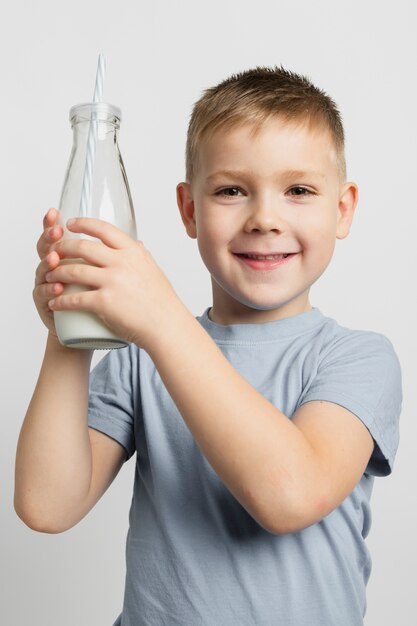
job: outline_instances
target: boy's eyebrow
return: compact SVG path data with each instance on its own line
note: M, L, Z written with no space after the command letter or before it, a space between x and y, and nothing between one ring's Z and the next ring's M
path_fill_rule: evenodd
M326 175L323 173L319 171L315 170L289 170L287 171L282 173L281 176L289 178L305 178L310 176L314 176L326 179Z
M292 179L297 178L307 178L310 176L314 176L326 179L326 175L324 173L314 170L287 170L278 174L276 178ZM237 178L250 177L254 175L253 171L247 170L236 171L232 170L221 170L211 174L206 178L206 182L210 182L214 179L221 177L232 178Z
M222 170L215 172L210 175L206 178L206 182L209 182L214 179L222 176L232 178L238 178L251 176L254 174L250 171L243 170L241 171L225 170Z

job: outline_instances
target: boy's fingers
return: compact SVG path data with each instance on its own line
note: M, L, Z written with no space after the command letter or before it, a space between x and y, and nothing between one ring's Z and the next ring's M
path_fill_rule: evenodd
M36 269L35 278L35 286L39 285L46 282L45 279L45 274L46 272L56 268L59 265L60 259L59 255L55 252L51 252L47 257L43 259Z
M45 275L46 282L51 283L60 282L66 284L75 284L93 287L98 287L101 285L103 277L103 270L95 266L85 264L73 263L70 263L61 265Z
M59 225L54 225L51 227L46 229L42 234L39 239L37 243L37 250L38 254L41 259L45 257L48 253L52 244L57 242L63 235L63 228Z
M72 232L83 233L99 239L106 245L115 249L122 249L132 244L132 238L127 234L115 226L107 222L93 218L75 218L67 222L67 228Z
M45 283L36 286L33 291L36 298L40 298L44 301L47 301L57 296L62 294L64 290L64 285L61 283L57 283L49 284Z
M44 230L49 227L56 223L59 217L59 212L54 208L52 208L48 210L43 219L43 226Z
M86 239L66 239L57 243L54 249L58 254L61 259L76 258L80 258L93 265L100 266L105 266L110 262L112 254L114 254L108 247L99 242Z
M81 291L74 293L53 297L49 300L48 305L50 309L54 311L65 310L84 310L95 313L98 313L97 306L97 297L96 293L93 289L92 291Z

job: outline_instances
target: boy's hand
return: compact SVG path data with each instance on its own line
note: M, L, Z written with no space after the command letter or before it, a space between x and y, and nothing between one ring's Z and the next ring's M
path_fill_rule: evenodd
M54 247L55 253L61 259L83 259L86 263L68 263L57 266L55 258L47 260L49 264L54 263L55 267L45 276L49 286L49 306L52 311L71 310L87 311L98 315L110 329L122 338L145 348L152 345L152 339L171 317L177 307L184 307L167 279L143 244L107 222L91 218L77 218L67 223L68 230L75 233L83 233L98 239L103 243L86 239L68 239L58 242ZM87 291L62 295L62 284L75 284L90 287Z
M35 283L33 291L33 298L40 317L52 335L56 336L53 314L48 305L48 300L63 293L64 286L58 282L53 284L47 283L45 279L46 272L54 269L58 266L60 259L57 253L52 250L53 246L59 241L63 234L63 228L58 224L59 212L52 207L43 218L43 232L38 241L37 246L37 251L41 261L36 270Z

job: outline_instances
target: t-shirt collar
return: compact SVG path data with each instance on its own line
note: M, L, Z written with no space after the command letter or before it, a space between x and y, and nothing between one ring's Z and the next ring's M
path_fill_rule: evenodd
M324 321L324 316L318 308L314 307L306 312L278 320L266 322L250 324L233 324L223 325L212 321L209 317L210 308L207 308L203 314L197 318L203 327L215 341L238 342L266 342L279 339L285 339L293 335L299 335L309 331Z

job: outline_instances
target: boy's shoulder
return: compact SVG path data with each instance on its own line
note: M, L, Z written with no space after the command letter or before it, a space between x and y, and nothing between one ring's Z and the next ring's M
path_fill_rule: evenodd
M339 324L335 319L322 315L323 321L323 333L321 349L321 355L322 359L330 360L334 357L341 358L346 362L347 359L352 362L377 360L386 364L399 365L395 349L390 339L382 333L373 330L352 328Z

